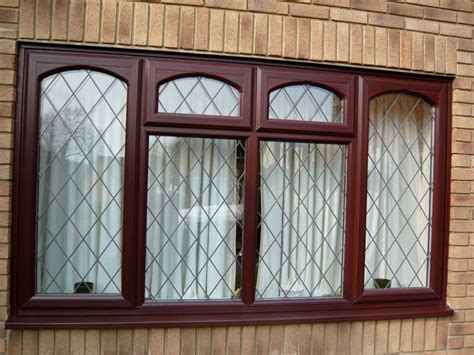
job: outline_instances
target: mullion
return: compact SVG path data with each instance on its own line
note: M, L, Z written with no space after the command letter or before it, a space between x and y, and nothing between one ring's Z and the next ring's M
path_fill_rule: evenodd
M244 187L245 191L244 196L244 225L242 253L242 288L241 299L244 304L253 304L255 300L256 281L257 245L258 202L259 198L258 192L259 190L259 165L260 161L259 140L254 132L246 141L245 150L245 183Z

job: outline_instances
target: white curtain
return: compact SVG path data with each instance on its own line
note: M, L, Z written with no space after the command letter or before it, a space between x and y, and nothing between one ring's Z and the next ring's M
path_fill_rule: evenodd
M260 260L258 266L257 297L266 298L332 296L340 295L342 280L342 256L344 225L345 151L343 146L325 144L265 142L261 151L261 231Z
M148 190L148 216L146 268L146 299L230 299L234 294L236 267L236 222L242 212L236 187L236 141L232 140L161 136L150 138Z
M374 279L379 278L391 280L390 288L427 287L431 214L431 188L432 160L433 108L421 99L406 94L386 94L371 100L369 118L369 149L366 254L366 288L375 288Z
M92 293L120 293L121 283L121 267L123 176L126 104L127 89L125 84L112 76L87 70L72 70L53 75L44 79L41 84L40 125L40 137L38 173L37 231L37 277L36 288L38 293L75 293L75 283L92 283L82 287Z

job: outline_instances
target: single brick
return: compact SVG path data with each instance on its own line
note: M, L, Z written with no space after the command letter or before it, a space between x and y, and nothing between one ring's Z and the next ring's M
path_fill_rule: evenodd
M219 52L223 50L224 38L223 36L224 32L224 10L212 9L210 12L210 31L209 50Z
M457 70L456 59L457 42L456 40L452 38L448 38L447 41L447 47L446 51L447 55L446 60L446 72L449 73L455 74ZM459 71L459 75L465 75L470 76L470 73L465 74L460 72ZM473 67L469 66L472 71Z
M421 318L418 318L414 320L413 325L413 351L422 351L424 348L424 337L425 319Z
M195 34L194 45L196 50L207 50L209 45L209 10L202 8L196 8L195 30Z
M434 71L435 53L435 36L426 34L424 37L424 70L427 71Z
M341 22L342 23L337 23L337 53L336 53L338 61L345 62L349 61L350 38L349 33L349 24Z
M364 10L380 12L387 12L387 2L383 1L363 0L351 0L351 8Z
M454 22L456 22L457 17L457 13L458 12L441 9L426 7L428 8L424 8L424 18L441 21Z
M443 8L462 11L471 12L472 10L472 1L470 0L440 0L440 7Z
M133 332L133 353L136 354L148 354L148 329L134 329ZM175 342L178 344L178 352L173 352L179 354L179 340L177 340L173 338L169 340ZM171 352L167 352L167 354L169 353ZM166 340L165 343L167 342Z
M194 12L194 8L190 7L183 7L181 11L180 41L179 39L179 43L181 48L188 49L193 49L194 33L194 19L195 15Z
M149 8L148 4L142 3L134 3L134 19L133 24L134 22L133 35L133 45L143 46L147 45L148 41L148 26ZM191 37L193 36L193 32L191 32Z
M471 26L453 24L445 23L441 23L440 26L440 33L445 35L457 37L472 38L472 30L473 30Z
M323 60L334 61L336 58L336 22L324 22L324 31L323 33L324 37L323 42Z
M382 14L369 14L368 21L369 24L379 26L386 27L403 29L405 26L405 18L398 16Z
M308 59L310 51L310 19L298 19L297 24L297 57L301 59Z
M367 13L363 11L351 10L339 8L331 8L330 11L330 16L332 20L339 21L366 24L367 22Z
M400 65L400 31L395 29L388 29L388 66L395 67L399 67Z
M68 10L69 0L59 0L53 2L52 35L52 39L57 40L66 40L67 36L68 16Z
M437 323L436 340L436 350L443 350L447 348L447 338L448 326L448 322L446 318L439 318Z
M251 13L241 13L240 18L240 29L239 48L239 52L242 53L248 54L252 53L253 47L253 39L254 17Z
M86 2L86 14L84 34L84 42L99 42L100 28L100 5L101 5L99 0L90 0Z
M388 321L384 320L386 321L377 321L376 323L375 338L375 352L378 354L383 354L387 353L388 345Z
M0 8L0 23L17 23L18 21L18 10L13 8Z
M412 45L412 32L402 31L401 34L401 39L400 60L400 66L403 68L407 69L411 69Z
M363 38L362 31L362 26L360 25L351 25L351 38L350 59L351 63L361 64L362 62L362 44L363 46L362 39Z
M323 24L321 21L313 20L311 22L311 41L310 60L322 60L323 56Z
M307 4L290 4L290 15L298 17L307 17L325 19L329 18L329 7L316 6Z
M297 23L296 19L287 17L284 19L283 42L283 56L292 58L296 57Z
M411 5L403 3L397 3L393 2L395 3L388 3L388 13L393 15L397 15L409 17L420 17L420 19L423 15L423 7L414 5Z
M328 6L341 7L347 7L347 8L351 6L351 0L313 0L313 4L328 5Z
M247 1L245 0L206 0L204 4L208 7L215 7L229 9L245 10L247 5Z
M81 0L71 0L70 7L68 23L68 40L73 41L82 41L83 37L84 23L83 24L84 16L84 2Z
M441 0L406 0L407 3L409 3L421 5L436 7L439 7L439 1Z
M35 31L35 35L36 39L50 39L51 13L51 0L38 0L36 3L36 14Z
M180 8L179 6L165 6L165 22L163 30L164 30L164 46L168 48L176 48L178 44L179 19Z
M102 5L102 14L101 18L102 20L101 41L105 43L115 43L116 31L116 20L117 18L116 13L117 9L117 5L114 1L105 1Z
M182 5L191 5L200 6L204 5L204 0L161 0L162 3L168 3Z
M387 33L387 29L378 27L376 27L375 30L375 64L379 66L386 66L387 64L387 50L388 42Z
M248 10L254 12L264 12L274 14L288 14L289 10L289 7L287 3L280 2L276 2L273 0L248 0Z
M446 70L446 38L437 36L435 39L435 71L439 73L444 73Z
M362 354L363 349L363 343L362 345L363 339L363 322L359 321L355 322L352 322L351 327L350 346L351 352L355 353Z
M371 354L375 352L375 321L365 321L364 324L364 328L362 340L363 342L363 353L366 354Z
M284 343L283 352L285 354L296 354L298 351L298 329L297 325L289 324L285 326L284 335L284 339L285 339Z
M405 18L406 29L415 31L433 33L438 33L439 31L439 23L434 21L430 21L417 19L407 18L406 20Z
M337 346L338 342L337 335L338 324L336 323L326 323L325 326L324 353L327 354L335 354L337 351Z
M19 37L26 39L34 37L34 26L35 8L34 4L36 0L22 0L20 4L19 31Z
M409 319L404 319L401 321L400 342L400 351L405 352L412 351L412 347L413 325L413 320Z
M389 322L388 335L388 344L387 351L390 353L398 353L400 350L400 346L401 324L401 320L390 320Z
M85 352L85 330L79 329L75 329L70 331L70 352L73 354L81 354Z
M364 26L363 29L363 62L364 64L373 65L375 62L375 28L370 26Z
M133 350L132 348L133 336L133 330L129 329L117 329L116 349L117 348L116 352L120 354L132 354ZM161 352L163 352L164 342L164 337L157 339L156 336L156 332L151 331L150 338L150 349L155 350L151 353L158 353L159 347L154 348L154 343L159 339L161 347ZM160 333L164 334L164 329L160 329ZM111 345L112 349L114 347L112 343Z
M167 328L165 332L166 341L165 342L165 354L180 354L181 350L180 347L180 343L179 338L182 331L178 328ZM148 329L139 329L144 332L143 337L145 341L141 341L144 343L148 343L147 338ZM137 351L136 354L145 354L149 351L144 345L141 351ZM135 335L135 341L139 341L141 339L137 339ZM144 337L146 333L146 338Z
M239 13L234 11L225 11L225 22L224 45L224 51L230 53L237 53L238 49L239 27ZM257 25L258 28L258 22ZM255 30L258 31L258 29Z
M269 32L268 51L268 55L279 56L281 55L282 47L282 28L283 30L282 21L282 16L269 15L269 27L268 34Z
M254 52L256 54L263 55L267 55L267 48L268 26L268 15L264 14L255 14L255 30L254 47L255 45Z

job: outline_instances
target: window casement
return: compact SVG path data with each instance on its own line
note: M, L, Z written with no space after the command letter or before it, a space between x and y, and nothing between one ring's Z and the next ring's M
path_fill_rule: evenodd
M26 45L21 48L15 152L12 254L11 313L6 325L11 328L84 327L120 327L249 324L438 316L453 314L446 304L450 108L451 78L262 61L176 55L119 53L101 50L56 48Z

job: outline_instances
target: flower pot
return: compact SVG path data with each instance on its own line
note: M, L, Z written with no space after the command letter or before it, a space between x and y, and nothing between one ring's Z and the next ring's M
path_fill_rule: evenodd
M386 289L390 288L391 284L391 280L389 279L380 278L376 278L375 280L374 278L374 285L376 289Z
M74 293L76 293L89 294L93 292L94 288L94 283L92 282L84 281L80 281L82 282L78 282L74 283Z

